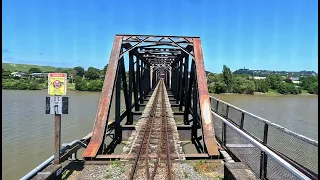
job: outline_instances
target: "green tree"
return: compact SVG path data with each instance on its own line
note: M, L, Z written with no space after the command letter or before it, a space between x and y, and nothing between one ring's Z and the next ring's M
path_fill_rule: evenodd
M75 67L74 66L75 74L76 75L82 77L84 76L85 72L84 68L79 66Z
M290 78L286 78L284 81L287 83L293 83L293 82Z
M313 94L318 94L318 83L316 82L312 83L308 88L308 93Z
M255 85L254 82L240 77L234 77L233 80L232 85L233 93L240 93L253 94L255 89Z
M41 84L45 83L46 79L47 78L38 78L36 79L37 83Z
M15 85L16 87L16 89L23 90L27 90L29 87L29 83L23 80L18 81Z
M303 89L307 90L310 89L313 83L318 83L318 79L317 76L308 76L304 77L300 77L300 85Z
M89 81L88 87L88 91L101 91L103 86L103 81L98 79L99 80L93 80Z
M15 84L15 82L13 80L9 79L3 79L2 82L2 89L16 89Z
M211 92L212 90L212 93L220 94L221 93L225 93L227 90L227 88L225 84L223 83L225 82L219 81L218 82L214 82L216 83L212 86Z
M223 80L227 87L227 92L230 92L231 91L232 83L232 73L230 69L231 68L229 68L225 65L223 65L223 69L222 73L223 77Z
M31 68L27 71L30 73L41 73L42 72L40 68L33 68L35 67Z
M81 91L87 91L88 89L87 85L88 83L86 82L88 81L79 77L78 76L75 80L75 89Z
M108 65L109 64L105 65L102 72L103 74L103 76L105 76L107 69Z
M99 78L101 74L100 75L100 70L96 68L92 67L89 67L87 71L85 73L85 77L90 80L94 80Z
M207 76L207 83L208 85L214 82L214 74L212 73L208 73Z
M35 81L33 81L29 83L29 85L28 89L31 90L40 90L41 89L39 83Z
M278 90L277 88L277 92L279 92L281 94L299 94L301 93L301 89L294 84L293 83L289 83L281 82L279 85Z
M269 85L267 81L265 80L256 80L254 81L255 83L256 90L254 90L258 92L262 92L264 93L268 92L269 88Z
M266 78L267 83L268 81L269 87L272 89L276 89L274 90L278 89L280 84L282 80L281 76L276 74L270 74L272 75L268 75Z

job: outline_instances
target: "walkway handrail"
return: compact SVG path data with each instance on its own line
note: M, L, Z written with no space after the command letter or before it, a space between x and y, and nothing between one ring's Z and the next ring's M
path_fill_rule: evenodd
M41 171L51 164L51 163L54 159L54 155L53 155L47 159L38 166L32 170L27 174L20 179L21 180L28 180L32 178L37 175L37 173ZM92 133L89 133L88 135L84 137L80 140L75 140L68 144L61 145L64 147L61 149L61 153L63 153L67 150L72 148L73 147L77 145L79 145L85 148L87 145L82 142L90 138L91 138Z
M311 139L300 134L298 134L292 131L277 124L271 122L263 118L246 111L237 107L226 102L216 98L212 96L210 96L210 100L211 98L223 103L237 110L246 114L263 122L271 126L276 127L276 128L286 132L287 133L295 137L296 137L301 140L314 145L318 147L318 141Z
M309 180L310 178L305 175L298 170L282 158L272 151L267 147L263 145L258 141L253 138L237 127L222 117L216 113L212 111L211 111L213 114L214 115L217 117L224 123L235 131L241 135L247 140L249 141L262 151L266 153L270 157L276 161L283 167L289 171L296 177L299 179Z

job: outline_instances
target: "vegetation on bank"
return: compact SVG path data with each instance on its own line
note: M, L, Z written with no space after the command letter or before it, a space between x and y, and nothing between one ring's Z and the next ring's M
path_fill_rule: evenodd
M296 84L288 77L275 74L270 74L264 79L255 79L251 76L247 74L235 74L224 64L222 73L218 74L207 72L207 80L209 92L217 94L224 93L250 94L254 94L255 92L264 93L271 95L276 94L299 94L303 93L318 94L318 76L300 76L300 83ZM104 77L108 64L102 69L98 69L90 66L87 70L79 66L72 69L70 68L56 68L54 72L62 72L70 75L68 81L68 90L89 91L102 91ZM37 90L46 89L48 82L46 77L35 77L29 76L33 73L39 73L44 72L44 69L49 70L41 66L27 65L30 67L28 70L24 69L25 76L17 77L11 75L11 71L3 68L2 71L2 89L32 90ZM127 83L128 81L128 73L127 75ZM15 67L19 67L17 64Z
M33 69L38 69L42 72L63 72L61 71L67 72L72 70L72 68L59 68L51 66L41 66L37 65L23 64L5 63L2 63L2 68L6 70L6 71L13 72L28 72L30 69L35 68Z
M68 84L67 86L68 90L89 91L101 91L102 89L104 77L107 68L107 64L102 70L93 67L89 67L86 71L83 67L76 67L72 69L64 69L60 68L60 70L56 68L54 72L68 73ZM47 77L36 77L31 73L43 73L43 68L29 65L31 68L27 70L23 71L24 75L13 75L11 71L2 68L2 89L30 90L38 90L47 89L48 85L48 81ZM20 66L15 66L18 67Z
M223 70L221 74L215 74L211 73L207 74L207 80L209 92L218 94L223 93L253 94L256 92L275 94L275 92L281 94L301 94L302 91L307 92L311 94L318 94L318 76L303 76L299 77L300 83L296 84L289 78L291 77L281 76L276 74L272 74L268 75L265 79L254 79L253 77L246 74L233 74L230 69L224 65Z

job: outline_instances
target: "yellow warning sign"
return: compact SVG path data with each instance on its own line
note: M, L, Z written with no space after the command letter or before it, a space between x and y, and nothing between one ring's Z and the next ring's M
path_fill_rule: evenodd
M48 94L51 95L66 95L67 87L67 74L65 73L49 73L48 76Z

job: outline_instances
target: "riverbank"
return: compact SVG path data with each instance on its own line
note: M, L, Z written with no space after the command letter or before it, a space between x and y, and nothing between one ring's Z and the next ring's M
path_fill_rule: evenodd
M318 96L318 94L311 94L304 90L301 94L281 94L275 91L270 91L265 93L259 92L255 92L252 94L245 94L229 93L219 93L221 94L210 93L208 94L219 95L232 95L237 96L241 95L246 96L271 96L269 97L276 96Z
M255 92L252 94L247 94L229 93L221 93L217 95L237 95L252 96L291 96L289 95L296 96L319 96L316 94L311 94L307 92L309 91L303 90L302 90L301 94L281 94L276 91L272 89L265 93L259 92ZM67 86L67 90L70 91L88 92L97 92L97 91L80 91L75 89L75 83L68 83ZM30 91L37 90L47 90L47 88L42 88L44 89L30 89ZM20 90L18 89L4 89L7 90ZM208 93L211 94L216 95L215 93ZM20 89L23 90L27 90L25 89Z

